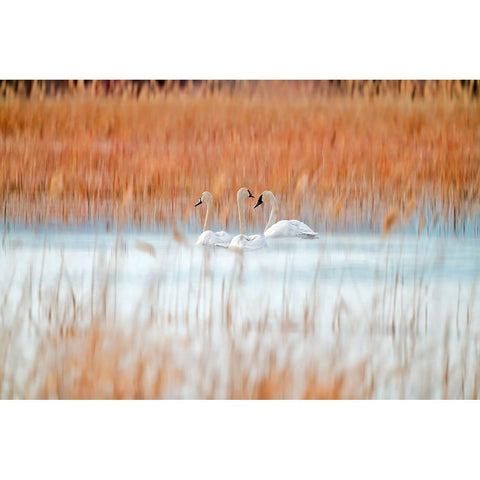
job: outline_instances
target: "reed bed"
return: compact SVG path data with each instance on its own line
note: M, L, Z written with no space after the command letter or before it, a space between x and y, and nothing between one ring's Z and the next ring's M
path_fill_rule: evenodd
M181 89L174 82L162 88L146 81L139 89L125 82L113 82L107 92L94 82L85 86L82 81L56 93L34 83L28 95L17 84L16 89L3 82L0 100L0 198L4 225L83 224L102 221L108 226L130 223L135 226L185 230L201 227L200 215L192 207L201 192L208 189L215 197L215 219L227 229L237 225L235 191L244 184L256 194L268 188L279 197L282 215L299 218L325 230L384 230L387 217L394 210L398 225L414 218L415 225L442 225L451 230L478 229L480 174L480 110L475 81L462 90L460 82L342 82L341 87L332 90L327 82L284 82L188 83ZM249 218L256 228L266 221L261 213Z

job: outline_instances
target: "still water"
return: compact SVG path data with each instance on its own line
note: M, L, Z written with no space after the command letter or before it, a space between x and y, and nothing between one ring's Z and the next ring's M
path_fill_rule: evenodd
M183 236L148 232L111 234L91 231L47 231L36 233L25 229L4 234L0 256L0 293L3 303L1 310L3 326L24 314L39 328L48 324L48 313L41 302L69 303L74 296L75 305L84 305L86 312L103 303L102 313L108 321L124 328L138 328L143 319L152 318L162 327L160 331L177 337L203 335L206 329L221 358L225 345L225 325L227 321L230 335L262 325L264 338L276 342L279 336L292 340L304 362L311 352L342 345L341 362L353 364L368 355L378 355L380 364L395 366L397 361L396 341L414 338L419 355L444 348L446 331L453 361L461 352L462 340L473 343L468 355L473 369L476 361L480 329L480 305L476 293L480 270L480 242L475 237L395 235L384 238L378 235L322 235L316 240L289 239L269 241L269 248L241 254L226 249L195 246L196 234ZM400 395L414 398L419 397L424 372L419 370ZM378 385L373 398L399 398L398 389ZM22 348L28 350L31 339L26 333ZM28 312L21 309L22 302L28 304ZM90 317L85 314L81 321L88 323Z

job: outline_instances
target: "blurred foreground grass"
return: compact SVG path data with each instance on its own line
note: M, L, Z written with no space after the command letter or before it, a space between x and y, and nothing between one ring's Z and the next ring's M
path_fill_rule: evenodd
M253 276L244 272L247 256L235 254L232 269L214 276L215 267L226 260L200 248L193 250L204 257L201 264L194 266L192 257L166 250L164 256L180 255L189 279L181 279L178 271L168 271L166 277L157 269L150 280L142 273L128 281L139 282L139 297L128 297L133 286L127 282L121 291L117 283L117 255L128 259L136 249L156 266L163 262L151 245L147 250L142 242L135 247L114 247L109 260L100 255L92 265L91 276L83 286L72 281L70 265L62 258L54 267L48 284L42 279L44 264L10 265L0 283L0 398L120 399L125 398L238 398L248 399L313 398L480 398L480 334L475 279L459 283L455 292L421 272L424 268L420 262L412 279L401 267L405 257L386 248L386 257L380 257L379 262L388 264L388 270L375 275L380 281L374 289L357 292L343 280L349 275L348 255L344 265L332 280L321 278L315 265L306 273L305 296L298 297L293 287L298 278L289 275L295 259L286 255L279 268L283 273L276 283L264 283L269 275ZM255 284L260 297L246 295L245 282ZM431 246L428 240L418 252L419 260ZM328 262L319 244L319 262ZM250 266L259 261L252 256ZM138 265L139 257L130 260ZM332 303L332 310L323 306Z

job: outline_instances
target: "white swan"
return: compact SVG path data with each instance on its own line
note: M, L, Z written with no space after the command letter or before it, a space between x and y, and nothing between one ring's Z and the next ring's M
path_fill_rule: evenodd
M264 235L245 235L245 203L247 198L255 198L247 188L243 187L237 191L237 200L239 219L240 235L235 236L230 242L229 249L240 250L253 250L262 248L267 245L266 240Z
M213 197L211 193L207 191L203 192L195 206L196 207L205 202L207 208L203 232L198 238L196 244L197 245L215 246L216 245L221 246L228 247L233 236L224 231L213 232L210 228L211 209L213 201Z
M271 191L264 191L259 197L257 202L254 207L255 208L264 203L264 202L269 204L271 208L270 216L264 232L265 237L275 238L288 237L309 238L307 239L317 238L319 232L314 232L309 226L304 223L297 220L282 220L275 223L278 213L278 203L275 197Z

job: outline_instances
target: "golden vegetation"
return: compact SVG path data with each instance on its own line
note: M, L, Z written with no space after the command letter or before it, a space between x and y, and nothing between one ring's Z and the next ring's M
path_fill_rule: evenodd
M384 235L390 232L390 231L396 222L398 218L398 214L395 210L391 210L387 215L384 220L383 225L382 232Z
M312 367L296 372L291 365L279 365L275 358L280 345L271 348L265 363L252 364L253 360L243 350L244 338L230 339L231 350L226 361L230 362L229 378L222 386L220 375L214 376L208 373L212 366L212 355L205 346L196 360L197 366L190 362L182 366L182 355L188 358L194 342L194 338L162 340L152 346L139 348L139 345L148 345L146 338L134 332L128 335L110 326L106 328L91 327L83 332L74 328L72 335L56 343L46 342L38 352L29 374L25 391L19 390L27 398L54 399L154 399L168 398L281 399L287 398L328 399L355 398L343 383L345 374L334 376L326 374L324 379L318 378L318 373ZM262 339L258 337L258 346L262 345ZM354 395L360 397L361 389ZM192 381L193 374L199 376Z
M347 293L340 284L332 317L324 314L325 288L317 275L313 278L310 295L298 303L289 292L293 279L284 281L280 307L276 310L259 303L253 313L245 314L242 284L251 279L241 279L245 257L239 256L233 270L214 285L209 256L196 268L192 259L186 267L194 280L201 271L199 282L190 282L187 294L178 277L166 286L159 276L144 284L132 313L122 312L117 303L116 255L113 251L109 262L101 253L93 264L90 285L73 284L69 274L70 266L62 259L48 285L42 285L43 264L29 265L16 281L21 296L14 295L12 284L14 268L7 272L0 288L0 398L120 399L189 398L263 399L424 398L480 398L480 376L477 349L480 336L475 318L478 312L475 282L468 302L460 302L460 287L455 312L438 313L438 298L430 298L428 291L438 286L420 272L415 274L413 288L404 290L404 276L397 261L387 257L386 261L396 268L375 291L362 297L362 309L353 308ZM128 247L142 252L154 263L162 258L146 241ZM281 293L271 285L272 297Z
M65 296L60 281L56 290L39 287L38 313L31 319L37 293L25 288L17 310L0 327L0 398L75 399L145 399L178 398L272 399L293 398L318 399L352 398L368 395L362 384L363 378L356 369L345 371L316 364L308 354L301 364L293 362L291 354L285 354L292 346L290 342L253 322L244 329L238 330L227 320L221 330L222 344L216 346L209 334L213 322L219 322L219 316L197 326L197 330L181 335L175 327L180 320L166 315L132 315L125 324L116 325L112 312L112 289L107 277L91 290L93 296L82 299L74 288ZM147 288L142 301L153 304L158 302ZM229 297L228 302L231 315L239 318L233 300ZM4 319L8 295L7 289L0 314ZM28 330L28 348L21 334ZM285 325L294 321L291 317Z
M3 82L0 97L0 199L6 220L30 224L103 221L176 228L201 223L193 208L194 199L207 188L215 195L216 217L226 227L235 222L235 190L245 184L255 193L268 188L278 196L285 215L298 217L326 229L354 226L380 229L391 205L417 219L423 214L428 225L436 215L440 222L461 230L466 220L478 217L480 178L480 111L478 98L472 97L472 86L462 89L459 82L345 82L332 91L329 82L239 82L227 85L213 82L189 83L181 89L173 82L162 89L147 81L139 90L124 82L113 83L107 93L98 84L68 83L68 90L49 94L40 83L34 85L28 97ZM263 224L262 215L254 215L251 220Z

